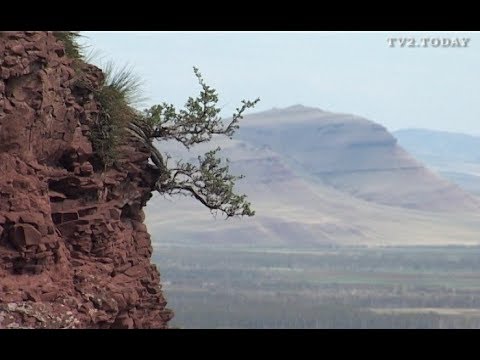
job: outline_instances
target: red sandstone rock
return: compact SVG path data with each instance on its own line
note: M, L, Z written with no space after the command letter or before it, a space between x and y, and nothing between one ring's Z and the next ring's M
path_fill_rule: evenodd
M37 230L30 224L16 224L10 232L10 242L19 248L22 248L27 246L31 246L40 245L42 237L41 233Z
M160 288L159 272L150 264L151 242L145 226L142 208L151 196L151 186L157 178L148 165L149 151L133 138L127 138L118 150L118 168L105 171L102 166L97 166L89 136L91 127L100 109L91 93L103 80L103 73L95 66L84 66L82 82L76 82L77 74L64 54L63 45L49 32L6 32L0 39L0 328L29 327L38 328L166 328L173 314L168 308Z
M94 171L94 169L91 163L89 162L84 162L80 167L80 174L85 176L90 175L92 175Z

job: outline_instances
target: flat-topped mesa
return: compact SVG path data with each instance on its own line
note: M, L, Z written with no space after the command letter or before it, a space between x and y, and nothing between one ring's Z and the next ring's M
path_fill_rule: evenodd
M151 190L159 175L148 163L150 150L131 137L125 137L116 150L117 156L115 163L106 169L96 155L90 138L92 127L102 110L93 93L104 83L101 69L72 60L66 55L64 45L52 32L5 32L0 34L0 328L26 327L39 328L166 328L173 314L166 307L156 267L150 263L152 251L150 237L144 224L143 208L151 196Z

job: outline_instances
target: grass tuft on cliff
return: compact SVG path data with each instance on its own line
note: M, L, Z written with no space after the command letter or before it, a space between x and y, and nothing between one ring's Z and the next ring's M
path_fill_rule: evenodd
M63 42L65 48L65 52L67 56L73 59L79 60L83 60L83 47L77 42L78 38L82 36L78 31L54 31L53 34L57 39Z
M101 106L101 111L97 120L92 128L91 139L95 150L100 160L105 168L110 167L115 160L116 155L115 149L122 137L124 130L133 119L138 116L134 106L144 100L141 90L142 80L133 72L132 68L126 66L119 68L115 66L113 62L108 62L102 69L105 76L105 79L99 90L94 91L95 98ZM85 47L79 44L78 39L82 36L79 32L73 31L56 31L52 34L64 44L65 52L66 56L74 60L73 66L77 74L82 74L84 64L92 63L90 62L96 55L93 51L89 54L85 54Z
M124 102L131 107L139 104L145 100L141 87L143 86L143 82L141 78L133 72L132 68L126 65L120 68L116 67L113 62L109 61L102 69L105 76L105 86L116 92L123 103Z
M101 105L102 111L97 122L92 130L92 141L95 148L105 167L111 166L114 162L116 153L115 149L124 134L124 130L129 126L127 125L139 115L133 106L144 100L141 89L142 83L141 79L135 74L132 69L126 66L119 68L115 67L112 62L108 62L104 68L105 80L103 86L95 94L95 98Z

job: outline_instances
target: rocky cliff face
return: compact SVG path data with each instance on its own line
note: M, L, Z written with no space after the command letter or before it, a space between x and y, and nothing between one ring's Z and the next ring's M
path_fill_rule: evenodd
M142 209L151 196L151 186L159 176L148 164L149 150L131 138L126 138L117 150L117 162L106 171L96 158L89 137L91 128L101 108L91 92L98 88L103 78L102 72L94 66L86 65L79 72L66 55L63 44L51 32L0 32L0 328L26 327L41 328L165 328L172 315L162 294L158 270L150 262L152 248Z

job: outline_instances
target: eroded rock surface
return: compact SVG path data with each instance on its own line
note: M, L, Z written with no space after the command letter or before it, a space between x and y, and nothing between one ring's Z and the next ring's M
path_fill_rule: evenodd
M93 95L103 79L103 74L98 68L89 65L77 70L65 53L64 46L51 32L0 32L0 328L30 327L37 328L165 328L173 314L166 306L157 269L150 261L152 250L150 237L144 224L143 208L151 196L151 187L159 175L148 164L149 150L128 136L117 150L118 159L107 171L94 153L89 135L100 108Z

